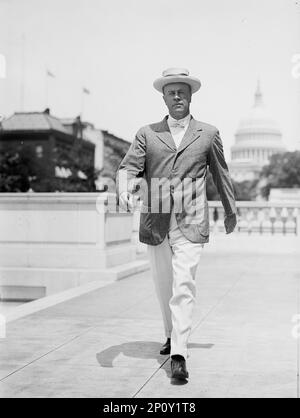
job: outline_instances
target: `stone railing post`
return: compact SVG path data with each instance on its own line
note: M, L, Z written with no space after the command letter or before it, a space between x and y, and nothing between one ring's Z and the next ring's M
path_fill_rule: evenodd
M237 201L236 204L238 212L238 224L236 230L239 233L246 233L250 234L254 233L265 234L296 234L300 238L300 203L271 202L257 201ZM214 225L220 231L222 227L223 209L221 202L217 201L210 201L209 204L210 213L211 231L215 230ZM213 212L216 208L220 217L219 218L216 225L215 224L213 216Z

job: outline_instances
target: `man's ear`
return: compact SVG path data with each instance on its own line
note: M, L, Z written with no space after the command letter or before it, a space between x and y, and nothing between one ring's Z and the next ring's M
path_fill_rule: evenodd
M163 95L163 99L165 103L166 104L167 104L166 101L165 95Z

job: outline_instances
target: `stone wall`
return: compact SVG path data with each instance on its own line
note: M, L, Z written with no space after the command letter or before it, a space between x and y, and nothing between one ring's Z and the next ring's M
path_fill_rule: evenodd
M102 193L2 193L0 199L0 296L5 299L34 299L60 291L95 280L104 280L109 279L113 268L118 268L136 260L136 245L133 240L133 215L129 213L108 213L106 206L108 194Z

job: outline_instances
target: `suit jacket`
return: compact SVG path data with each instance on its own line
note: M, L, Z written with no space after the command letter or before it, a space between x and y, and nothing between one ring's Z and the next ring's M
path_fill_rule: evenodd
M168 125L167 116L160 122L142 127L137 133L133 142L121 163L117 175L117 194L127 191L135 194L141 187L143 204L141 210L139 237L141 242L151 245L158 245L163 241L168 231L171 211L173 207L179 228L188 240L197 243L206 243L209 239L209 214L206 193L206 185L207 165L209 167L221 199L225 212L225 216L236 216L236 209L233 189L228 170L224 157L222 142L218 130L214 126L195 120L192 116L187 130L177 150Z

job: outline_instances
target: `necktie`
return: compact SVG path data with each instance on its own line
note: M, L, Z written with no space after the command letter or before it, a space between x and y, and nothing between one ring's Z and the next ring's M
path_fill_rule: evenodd
M185 127L185 123L182 121L173 121L173 120L169 122L170 129L171 128L179 128L184 129Z

